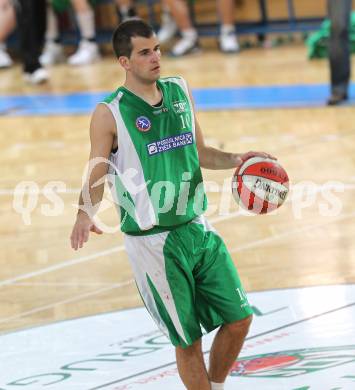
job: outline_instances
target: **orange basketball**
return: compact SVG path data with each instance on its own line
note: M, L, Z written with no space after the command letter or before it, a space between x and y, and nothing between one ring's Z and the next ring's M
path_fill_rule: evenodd
M271 159L259 157L252 157L244 162L241 166L238 167L233 176L232 183L232 192L233 196L239 205L245 209L255 214L266 214L276 209L282 205L286 198L289 190L289 179L287 174L283 167L276 161Z

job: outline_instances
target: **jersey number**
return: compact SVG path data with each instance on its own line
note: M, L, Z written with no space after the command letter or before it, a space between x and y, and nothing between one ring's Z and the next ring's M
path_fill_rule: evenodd
M187 113L179 115L180 118L182 123L182 128L184 129L191 124L191 120L189 115L190 114Z
M238 293L241 300L242 301L246 300L247 298L245 293L243 289L239 288L236 289L236 290Z

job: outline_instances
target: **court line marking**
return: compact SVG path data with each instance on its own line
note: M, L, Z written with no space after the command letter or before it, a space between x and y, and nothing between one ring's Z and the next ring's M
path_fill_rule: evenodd
M34 277L62 269L67 267L96 259L102 256L109 255L114 253L123 251L126 248L122 245L111 248L107 250L97 252L90 255L85 256L74 259L66 260L58 264L35 271L0 281L0 288L6 286L10 285L22 280ZM237 211L224 216L219 216L211 219L210 222L213 224L217 223L237 217L245 215L245 211L241 210ZM322 186L317 186L314 192L317 193L322 190ZM295 197L288 196L286 202L294 201ZM355 185L348 185L351 189L355 188ZM263 240L271 240L273 236ZM327 222L330 223L334 221L334 220ZM302 198L303 194L299 197ZM308 227L311 229L313 227Z
M43 268L40 270L35 271L17 276L16 277L0 281L0 288L6 286L16 283L18 281L34 277L65 268L71 266L90 261L103 256L108 255L125 250L124 244L119 246L116 246L104 251L97 252L93 254L65 261L49 267ZM229 215L212 219L210 223L217 223L226 219L231 219L243 213L238 211Z
M116 246L104 251L97 252L93 254L62 262L52 266L44 268L40 270L35 271L17 276L0 282L0 287L1 287L13 284L18 281L34 277L65 268L71 266L90 261L95 259L99 257L122 251L125 249L123 245L119 245L121 246Z
M23 312L13 316L1 319L0 318L0 323L10 322L10 321L39 312L46 310L58 305L70 303L76 301L90 297L96 295L118 288L124 287L135 282L132 278L131 280L126 281L100 289L89 292L70 298L60 301L42 306L30 310L25 312Z
M341 216L326 222L313 225L300 228L294 229L281 233L270 236L269 237L254 241L250 243L233 248L229 250L230 253L234 253L253 248L263 245L294 234L301 233L306 231L313 230L318 228L322 228L330 224L348 219L355 217L355 212L342 216Z
M344 306L329 310L325 312L321 313L289 323L284 325L246 338L245 341L247 341L278 331L282 330L286 328L294 326L299 324L305 322L342 310L355 306L355 302L353 302ZM102 389L108 386L115 384L120 383L127 380L136 378L148 373L174 365L176 365L176 361L175 361L160 366L131 375L127 377L123 378L89 389L87 390L95 390ZM203 354L207 354L211 351L209 350L203 352Z
M69 299L63 301L57 302L36 308L29 311L21 313L15 316L10 317L0 320L0 323L8 322L14 319L19 318L45 310L49 309L57 305L61 304L74 302L81 299L99 294L102 292L111 290L117 288L122 287L129 284L134 283L134 279L130 279L114 286L111 286L73 297ZM339 220L343 220L354 217L355 213L351 213L335 220L330 221L326 224L318 224L308 227L307 231L316 228L320 228L333 222L338 222ZM250 243L243 247L239 247L234 251L242 250L246 247L251 248L253 243ZM271 241L279 239L282 235L274 236L268 238L267 240ZM302 229L295 229L291 231L290 230L289 234L293 234L302 231ZM262 240L255 241L255 245L260 245Z

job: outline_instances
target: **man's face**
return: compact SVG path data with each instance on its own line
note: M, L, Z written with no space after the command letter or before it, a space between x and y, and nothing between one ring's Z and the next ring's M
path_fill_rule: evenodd
M142 82L148 84L152 83L159 79L160 75L160 61L161 55L159 42L155 34L151 38L137 37L133 37L131 40L133 49L132 50L131 56L128 60L128 71L131 72L134 77L138 79Z

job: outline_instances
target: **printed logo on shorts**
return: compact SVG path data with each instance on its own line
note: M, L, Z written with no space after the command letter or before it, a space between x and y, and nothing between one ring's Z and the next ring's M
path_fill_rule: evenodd
M136 120L136 126L138 130L142 132L146 132L150 130L151 126L151 122L150 121L147 117L143 116L139 116Z
M147 149L149 155L153 155L182 147L193 144L193 136L191 132L187 132L178 135L169 137L150 143L146 145Z

